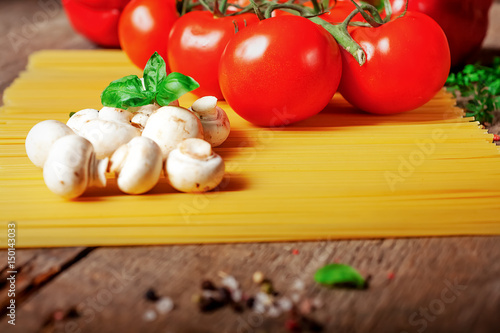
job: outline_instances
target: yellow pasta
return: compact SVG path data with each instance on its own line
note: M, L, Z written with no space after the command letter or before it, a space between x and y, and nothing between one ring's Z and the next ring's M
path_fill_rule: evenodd
M255 127L237 116L224 101L220 103L230 116L232 131L227 141L215 150L224 158L227 168L225 180L216 191L203 194L177 193L163 177L155 188L145 195L133 196L120 193L113 176L108 174L108 186L103 189L90 189L81 197L73 201L66 201L51 193L44 184L41 170L30 164L24 149L24 138L33 124L46 119L67 120L69 113L85 108L100 108L100 93L109 82L125 75L140 74L121 51L111 50L73 51L42 51L31 56L27 69L4 93L4 105L0 109L0 222L6 227L8 220L17 222L17 245L21 247L168 244L304 240L355 238L500 234L500 151L492 142L493 138L470 117L465 117L450 95L442 90L427 104L413 111L396 115L378 116L362 113L350 107L338 94L320 115L288 127L272 129ZM196 97L189 94L181 98L181 105L190 106ZM7 229L0 229L0 247L6 247Z

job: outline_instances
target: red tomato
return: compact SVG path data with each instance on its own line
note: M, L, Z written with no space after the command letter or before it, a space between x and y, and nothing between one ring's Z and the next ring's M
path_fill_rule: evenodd
M109 47L120 47L118 35L118 26L119 18L123 9L130 0L116 0L112 1L98 0L63 0L62 4L69 19L74 29L90 40L99 45Z
M200 84L200 88L196 89L194 93L200 96L212 95L219 99L223 99L222 93L219 87L218 74L218 68L221 55L225 47L229 41L235 34L235 27L233 21L237 24L239 30L244 29L246 25L257 23L259 20L255 14L246 14L229 17L214 18L213 13L206 11L198 11L188 13L180 18L173 26L168 41L168 62L172 71L179 72L192 77Z
M329 102L337 89L342 71L340 53L337 43L324 29L300 16L280 16L261 21L237 33L229 42L221 58L219 69L219 80L223 95L231 107L243 118L255 124L263 126L282 126L308 118L320 112Z
M326 12L318 17L322 18L322 19L333 24L337 24L342 23L351 12L356 9L356 6L349 0L342 1L330 0L330 9L326 8ZM299 15L295 12L290 12L283 10L275 10L272 14L273 17L287 15ZM351 21L365 21L361 14L357 14ZM302 3L302 5L309 8L313 8L312 2L308 1L309 2ZM348 28L351 29L351 27Z
M141 0L132 0L125 8L119 22L119 31L120 45L132 62L142 70L152 54L156 51L166 60L167 54L167 41L170 30L178 17L175 1Z
M350 1L336 1L332 0L331 2L333 6L331 9L324 14L320 15L319 17L333 24L337 24L343 22L348 15L357 7ZM358 13L351 21L361 21L365 22L361 14Z
M413 0L408 3L408 10L421 12L430 16L441 26L447 37L450 46L452 65L455 66L463 63L480 48L485 37L488 27L488 13L493 1L489 0ZM391 0L393 12L398 16L404 9L406 0Z
M351 34L354 40L360 44L367 56L367 62L361 67L348 52L342 49L343 74L339 90L347 101L358 108L371 113L386 114L397 113L412 110L426 103L443 87L450 69L450 53L445 34L436 22L423 13L408 12L404 17L396 19L377 28L357 27Z

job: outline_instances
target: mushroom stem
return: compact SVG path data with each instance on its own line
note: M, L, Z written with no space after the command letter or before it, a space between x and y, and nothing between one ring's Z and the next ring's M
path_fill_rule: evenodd
M223 109L217 106L217 98L213 96L205 96L195 101L190 109L199 118L202 125L204 133L204 139L214 147L221 145L227 138L230 132L230 123L226 113L225 113Z

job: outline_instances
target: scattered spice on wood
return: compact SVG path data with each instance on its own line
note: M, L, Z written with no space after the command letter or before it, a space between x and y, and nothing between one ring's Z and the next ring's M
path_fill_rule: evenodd
M147 290L144 296L149 301L155 302L159 300L159 297L156 292L153 288L151 288Z

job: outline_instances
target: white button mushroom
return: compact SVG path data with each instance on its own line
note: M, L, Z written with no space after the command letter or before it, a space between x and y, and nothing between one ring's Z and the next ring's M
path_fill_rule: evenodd
M230 123L228 118L223 109L217 106L217 98L213 96L205 96L195 101L190 109L197 115L201 122L204 130L204 139L210 143L214 147L221 145L227 138L230 132Z
M59 139L52 145L43 169L43 174L44 180L48 188L56 194L69 199L75 198L81 195L87 187L94 186L103 187L106 183L105 173L108 165L108 159L101 160L97 160L92 144L87 140L77 135L68 135Z
M77 134L79 134L81 127L89 121L92 120L97 119L99 114L99 111L95 109L84 109L77 112L70 117L66 124L69 127Z
M133 127L130 121L134 115L130 112L117 108L103 107L100 111L89 109L79 111L70 118L67 123L75 132L88 140L93 144L97 158L102 158L111 156L114 151L122 145L127 143L133 138L141 134L140 129Z
M119 189L128 194L139 194L147 192L155 186L159 180L163 165L161 151L157 144L151 139L144 137L134 137L131 141L117 149L112 156L110 160L110 171L117 175L117 181Z
M144 106L133 108L128 108L134 113L133 117L131 121L132 125L142 129L144 128L148 120L150 115L159 108L159 106L155 104L149 104Z
M163 160L165 160L170 152L177 147L177 145L185 139L192 138L203 138L203 128L200 121L193 112L181 107L165 106L160 108L151 114L142 133L142 136L150 138L157 143L162 151Z
M99 111L98 116L98 118L104 120L121 123L128 124L130 124L133 117L133 113L122 109L110 107L104 107Z
M90 121L81 128L80 135L90 141L94 146L97 158L102 158L111 156L116 149L122 145L128 142L135 137L140 136L140 130L134 126L115 122L98 119Z
M203 192L211 190L218 186L224 177L225 167L222 158L217 154L213 152L209 143L200 139L187 139L179 143L178 147L169 154L166 165L166 172L171 185L176 189L183 192Z
M54 142L64 136L74 134L71 128L59 121L55 120L45 120L35 125L29 132L25 141L25 147L28 158L32 161L33 164L40 168L42 168L47 158L50 149Z

